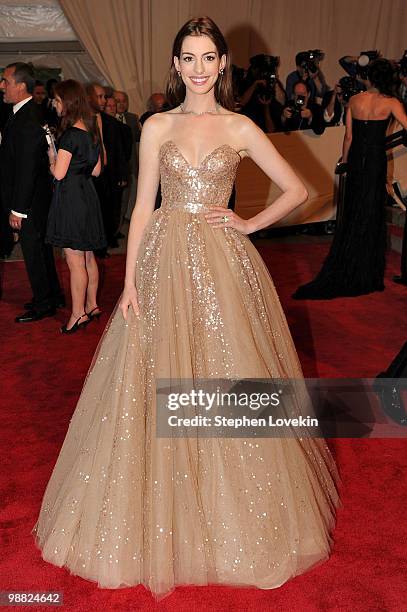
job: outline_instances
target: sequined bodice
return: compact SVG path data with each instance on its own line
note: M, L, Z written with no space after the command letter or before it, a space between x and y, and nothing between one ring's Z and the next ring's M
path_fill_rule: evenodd
M162 198L162 208L181 209L195 213L203 211L210 205L214 205L227 207L240 159L239 154L230 146L226 144L218 147L208 154L197 167L191 166L187 161L173 141L169 140L162 144L160 151L160 167Z

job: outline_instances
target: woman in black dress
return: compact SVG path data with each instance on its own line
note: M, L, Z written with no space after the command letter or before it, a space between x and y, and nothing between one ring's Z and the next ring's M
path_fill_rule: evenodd
M100 316L101 312L97 305L97 294L99 275L93 251L104 248L106 244L99 201L91 177L100 175L101 161L94 120L87 99L85 91L81 84L73 80L67 80L57 84L55 90L56 110L62 118L61 125L62 134L58 143L58 153L56 159L50 147L50 169L56 180L54 195L48 219L47 242L64 249L70 272L72 303L72 313L67 323L60 329L64 333L72 333L89 323L92 318Z
M344 139L342 160L347 166L347 181L341 221L338 225L330 251L317 277L312 281L299 287L292 297L296 299L329 299L337 297L356 296L384 290L384 280L386 240L385 204L387 163L385 145L386 130L392 116L407 130L407 118L402 105L393 95L393 68L385 58L373 61L369 69L369 86L367 91L353 96L349 103L346 120L346 130Z

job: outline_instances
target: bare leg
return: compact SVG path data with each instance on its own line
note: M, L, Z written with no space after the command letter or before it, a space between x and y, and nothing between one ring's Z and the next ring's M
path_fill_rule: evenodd
M67 328L70 329L77 320L81 317L80 324L87 319L87 315L84 315L85 311L85 301L88 282L88 274L85 263L85 252L67 248L64 249L67 263L70 271L70 282L72 301L72 313L68 322L67 323Z
M97 294L99 279L99 275L98 268L96 260L92 251L87 251L85 254L85 263L88 276L88 284L86 294L86 307L85 309L87 313L93 310L97 307Z

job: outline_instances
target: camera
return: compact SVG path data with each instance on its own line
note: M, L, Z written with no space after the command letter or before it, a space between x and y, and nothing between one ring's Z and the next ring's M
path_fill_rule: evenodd
M355 78L349 76L345 76L340 79L338 83L341 89L342 97L343 100L346 104L352 96L360 93L365 90L363 84Z
M259 54L250 58L250 67L252 72L256 72L258 78L266 81L266 85L258 88L259 95L264 95L267 97L273 97L275 93L275 87L277 79L277 71L280 61L280 57L261 54Z
M309 73L316 73L318 70L318 63L323 59L324 55L323 51L319 49L310 50L301 52L296 56L296 61L297 65L302 67Z
M371 50L369 51L361 51L360 55L357 61L356 68L356 73L359 78L363 80L368 80L368 67L371 62L376 59L379 58L380 54L377 50Z
M287 107L291 109L292 113L292 118L300 114L305 105L306 98L302 95L297 95L295 100L291 100L287 103Z

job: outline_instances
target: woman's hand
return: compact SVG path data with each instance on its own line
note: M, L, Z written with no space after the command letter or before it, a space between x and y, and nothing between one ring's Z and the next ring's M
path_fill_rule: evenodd
M223 228L228 227L233 228L246 235L252 232L249 221L241 218L233 211L224 207L218 206L209 206L210 212L206 213L205 217L208 223L212 225L213 228Z
M127 316L129 307L131 306L136 316L139 316L140 312L139 311L137 291L135 285L131 286L125 286L120 302L119 307L122 312L124 319L127 320Z

